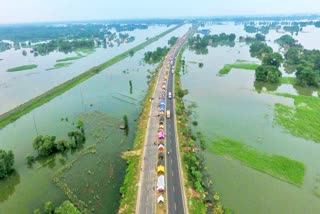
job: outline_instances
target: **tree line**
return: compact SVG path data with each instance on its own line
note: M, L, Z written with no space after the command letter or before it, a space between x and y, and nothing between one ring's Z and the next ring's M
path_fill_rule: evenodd
M188 44L190 49L195 51L198 54L207 54L208 52L207 46L217 47L219 45L225 45L234 46L234 42L236 38L236 35L232 33L233 34L228 34L230 35L223 33L220 34L208 35L204 35L202 38L199 34L196 36L192 37L188 39Z

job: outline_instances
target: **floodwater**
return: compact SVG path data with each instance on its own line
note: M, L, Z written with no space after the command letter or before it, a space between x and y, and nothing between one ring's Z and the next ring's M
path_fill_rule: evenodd
M234 69L226 76L216 76L224 64L234 63L238 59L252 61L257 61L250 57L248 45L236 43L235 47L225 47L209 48L208 55L197 55L189 50L185 51L183 56L186 61L186 73L182 78L182 85L189 90L189 94L184 99L188 102L194 102L198 105L193 115L193 120L200 122L195 131L203 131L209 139L217 135L235 139L266 153L281 155L302 162L306 165L306 170L303 184L300 188L243 165L240 161L206 152L205 154L208 172L212 178L215 190L221 197L223 205L231 209L236 213L254 214L258 213L279 214L297 214L306 213L315 214L320 213L319 183L320 173L319 157L320 151L320 144L295 137L273 122L274 103L280 103L292 105L294 100L265 93L257 93L262 90L286 92L294 94L317 95L312 89L295 88L286 84L280 85L254 84L254 71ZM224 25L213 25L204 27L211 29L212 34L224 32L239 35L246 35L241 26L228 23ZM317 28L309 32L301 35L309 35L297 37L303 45L310 43L314 31L320 32ZM267 37L271 42L282 35L271 31ZM203 68L199 68L198 64L193 62L204 62ZM312 41L315 45L317 40Z
M29 53L29 49L26 49L29 55L25 56L22 55L22 49L18 50L9 50L4 52L0 52L0 64L0 98L1 102L0 107L0 114L1 114L19 105L68 80L86 71L92 67L100 64L115 56L116 56L145 41L147 37L151 38L167 30L173 26L168 27L161 25L157 25L153 26L150 26L148 30L138 30L127 32L131 36L135 36L135 41L130 43L125 43L118 46L115 45L113 48L97 48L95 52L83 58L69 62L73 62L70 66L52 70L45 70L54 67L56 60L60 59L77 56L76 52L67 54L59 52L53 52L48 55L35 57ZM28 64L35 64L39 66L34 69L15 72L6 72L7 69Z
M145 65L142 61L144 53L166 45L171 36L182 36L191 25L184 25L142 50L112 66L22 117L13 123L0 130L0 139L1 149L12 150L15 155L15 163L14 167L16 171L8 179L0 181L0 213L31 213L34 208L42 208L44 203L49 200L57 205L68 198L65 193L75 201L83 201L92 213L116 213L119 205L120 198L119 189L123 182L127 163L120 157L122 153L132 147L137 120L141 109L141 102L147 89L147 80L148 70L154 69L157 65ZM48 135L55 135L58 139L67 138L67 132L74 129L73 123L79 119L84 121L87 140L83 148L69 152L64 155L59 154L48 159L37 161L31 169L27 166L25 157L30 154L35 154L32 148L32 143L37 134ZM75 68L70 67L62 69L60 76L69 69L75 69L73 75L78 74L96 64L106 60L107 54L101 53L105 50L99 50L91 55L76 62L80 65L74 64ZM129 123L129 133L127 137L118 127L122 122L122 118L126 113ZM43 81L43 85L51 81L46 75L38 79L32 79L33 85L38 85L39 81ZM143 35L150 37L159 33L159 29L155 29L156 33L152 32ZM86 64L86 60L91 63L78 72L76 68ZM129 80L132 80L132 94L130 93ZM94 147L97 153L90 153L90 147ZM126 49L108 53L115 55ZM53 182L53 177L58 182L59 186ZM64 80L57 78L51 82ZM55 74L60 70L51 70ZM20 91L15 96L21 96ZM28 78L22 75L21 79Z

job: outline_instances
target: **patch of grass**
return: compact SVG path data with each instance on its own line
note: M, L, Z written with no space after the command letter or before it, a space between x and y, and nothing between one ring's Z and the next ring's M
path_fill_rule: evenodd
M274 117L276 123L282 126L290 133L295 136L303 138L307 140L311 140L320 144L320 100L318 97L298 95L294 95L283 93L276 93L276 95L294 99L294 107L293 107L278 103L275 104Z
M83 56L82 55L78 55L80 56L69 57L61 59L56 60L56 62L61 62L70 61L77 60L81 58L83 58Z
M294 77L280 77L280 83L287 84L292 84L292 85L296 84L296 78Z
M63 67L67 67L73 63L71 62L68 62L64 63L59 63L55 64L53 68L45 69L47 70L51 70L58 69Z
M213 140L210 146L210 151L216 154L221 155L225 155L239 160L246 165L250 167L279 179L295 185L300 186L303 184L305 169L305 165L302 163L282 156L276 155L270 155L259 151L240 142L227 138L220 138Z
M231 70L232 68L243 69L250 70L254 70L260 65L253 63L245 62L238 60L236 63L232 64L227 64L219 71L219 75L223 75L228 74Z
M25 114L30 112L34 109L48 102L56 97L60 95L86 80L99 73L110 66L115 64L129 56L130 51L132 50L136 52L142 49L157 40L173 31L182 25L178 25L158 35L119 55L114 57L111 59L97 66L92 67L87 71L59 85L37 97L32 99L25 103L1 115L0 116L0 129L13 122L18 119Z
M32 69L37 68L37 65L33 64L29 65L27 65L11 68L6 71L8 72L13 72L25 70L29 70Z
M189 202L189 206L192 207L192 212L190 213L197 214L201 214L206 213L206 207L204 203L200 200L199 202L199 200L195 198L191 198Z

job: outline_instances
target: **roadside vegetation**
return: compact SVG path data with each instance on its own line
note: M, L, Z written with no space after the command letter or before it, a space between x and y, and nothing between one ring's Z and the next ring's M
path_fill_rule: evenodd
M219 71L219 75L224 75L229 73L233 68L240 69L253 70L257 69L258 65L259 66L258 64L245 62L239 61L237 61L233 64L227 64Z
M218 214L221 213L232 213L223 207L220 201L218 194L213 192L213 183L208 174L205 165L203 153L207 145L205 136L200 131L194 134L191 128L191 125L199 124L195 121L191 122L190 117L192 110L188 107L186 109L184 102L183 97L188 94L188 89L182 89L180 76L184 73L184 60L182 60L183 48L180 52L176 60L175 77L174 81L175 103L179 141L179 145L182 162L182 166L184 173L184 177L187 199L189 213L195 214L212 213ZM191 106L192 109L195 106Z
M120 203L119 214L128 214L135 213L138 193L138 185L140 177L141 159L141 154L143 154L143 147L147 128L148 124L149 115L151 107L151 99L153 96L158 76L158 69L163 65L160 63L156 70L152 73L149 82L149 86L146 94L143 101L137 127L133 144L132 155L126 155L125 158L127 162L127 168L125 177L123 185L120 189L120 193L122 197Z
M290 133L295 136L303 138L307 140L311 140L317 143L320 143L320 98L311 96L293 95L284 93L276 93L276 95L294 99L294 107L278 103L275 104L275 108L274 112L275 116L274 119L276 123L282 126Z
M160 62L163 58L168 52L170 49L170 48L166 46L162 48L158 46L156 50L152 52L152 51L145 52L144 57L144 61L149 64L154 64Z
M7 69L7 72L13 72L25 70L29 70L32 69L37 68L37 65L33 64L29 65L27 65L15 67L13 68Z
M178 37L172 36L168 41L168 45L171 47L176 44L176 43L178 39Z
M9 124L13 122L25 114L40 106L49 101L69 90L79 84L93 76L99 73L105 69L124 59L129 56L130 51L136 52L140 50L169 33L180 27L180 24L156 36L125 52L97 66L93 67L87 71L71 79L35 98L34 98L23 104L1 115L0 116L0 129Z
M303 184L305 169L305 165L302 163L282 156L276 155L271 155L261 152L250 147L240 142L227 138L218 138L213 140L210 146L210 151L216 154L224 156L228 156L240 160L244 164L250 167L279 179L295 185L300 186Z

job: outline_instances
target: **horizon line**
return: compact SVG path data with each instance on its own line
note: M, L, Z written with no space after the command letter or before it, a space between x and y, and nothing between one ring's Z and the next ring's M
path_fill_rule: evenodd
M102 19L104 18L98 19L83 19L58 20L38 21L16 22L7 22L1 23L0 21L0 26L7 25L16 25L37 24L52 24L76 22L105 22L133 20L180 20L197 19L230 18L238 18L245 17L260 18L291 17L295 16L299 17L308 16L319 16L319 20L320 18L320 12L314 12L306 13L308 12L304 12L300 13L285 13L263 14L234 14L230 15L226 14L222 15L204 16L187 16L165 17L147 17L125 18L114 18Z

